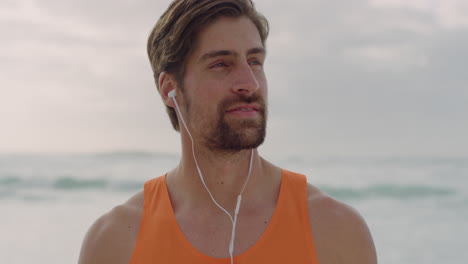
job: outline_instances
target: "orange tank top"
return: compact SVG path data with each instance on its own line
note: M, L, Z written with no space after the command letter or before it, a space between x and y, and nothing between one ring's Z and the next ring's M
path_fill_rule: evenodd
M234 264L256 264L260 263L277 264L291 263L298 264L318 264L313 241L309 218L307 202L307 188L306 177L286 170L282 170L281 185L276 207L270 222L264 232L254 245L246 251L239 255L234 257ZM211 257L202 253L192 246L179 227L172 208L166 185L165 175L148 181L144 185L144 207L138 236L130 264L164 264L168 263L181 264L230 264L230 258L223 259Z

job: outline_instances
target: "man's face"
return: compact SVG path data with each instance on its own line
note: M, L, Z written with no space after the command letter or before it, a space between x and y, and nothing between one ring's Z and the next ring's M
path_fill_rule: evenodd
M183 103L191 132L195 139L213 150L232 151L257 147L263 142L265 137L267 109L266 103L267 97L267 84L263 67L265 59L265 53L258 30L252 22L247 17L233 18L222 17L199 32L195 49L188 58L185 70L183 85Z

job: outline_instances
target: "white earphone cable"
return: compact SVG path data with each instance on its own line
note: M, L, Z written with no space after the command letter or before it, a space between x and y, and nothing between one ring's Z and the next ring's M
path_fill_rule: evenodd
M217 202L211 193L205 182L200 168L197 161L195 154L194 145L194 141L192 135L191 135L182 115L176 99L175 100L175 95L173 92L172 96L169 95L173 100L180 118L188 134L191 141L192 151L193 158L199 175L202 183L210 196L215 205L228 215L233 227L232 229L231 238L229 246L229 250L231 262L233 264L233 257L235 234L236 226L238 213L239 213L242 197L242 193L243 193L250 178L251 174L253 159L253 149L251 149L250 160L248 174L247 178L240 193L237 198L237 201L234 218L233 219L232 215Z

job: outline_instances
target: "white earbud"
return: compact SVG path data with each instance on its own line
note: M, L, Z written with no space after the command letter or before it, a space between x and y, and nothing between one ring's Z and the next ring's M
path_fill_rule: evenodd
M168 94L168 97L174 99L176 96L176 90L175 89L171 90Z

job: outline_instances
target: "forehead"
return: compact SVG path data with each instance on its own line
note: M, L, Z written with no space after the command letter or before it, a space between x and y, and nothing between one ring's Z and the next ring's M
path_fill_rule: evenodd
M192 58L197 60L207 52L219 50L230 50L242 54L253 48L259 48L263 47L259 31L253 22L248 18L243 16L238 18L222 17L207 26L199 32Z

